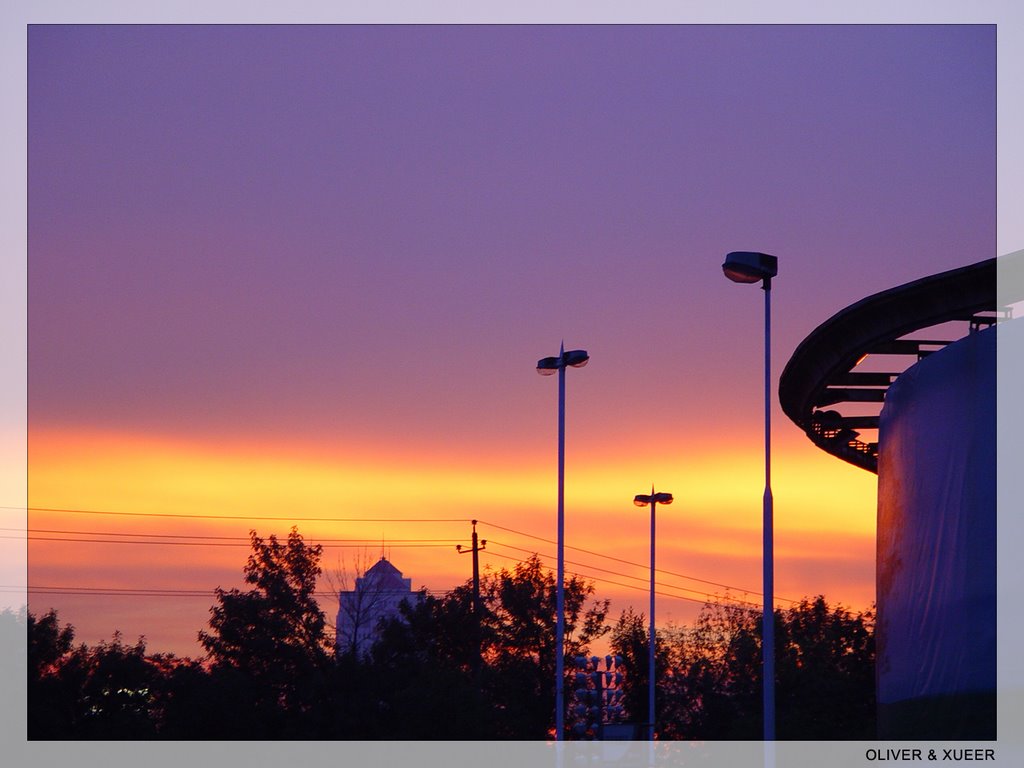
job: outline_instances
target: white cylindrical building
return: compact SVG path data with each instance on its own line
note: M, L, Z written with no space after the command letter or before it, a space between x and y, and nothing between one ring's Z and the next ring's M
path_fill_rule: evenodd
M996 709L996 328L975 332L929 356L904 371L888 389L879 422L877 560L877 686L879 736L906 739L995 739Z

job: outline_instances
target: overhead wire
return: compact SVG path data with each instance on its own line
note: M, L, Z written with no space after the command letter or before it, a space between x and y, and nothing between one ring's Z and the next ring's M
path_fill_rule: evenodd
M251 546L247 543L195 541L166 541L101 539L58 537L54 536L44 537L24 537L0 535L0 539L17 539L36 542L65 542L103 544L134 545L198 546L213 547L233 547L246 548ZM454 544L411 544L386 542L386 546L392 548L446 548ZM325 548L367 548L370 543L359 543L357 544L321 544ZM374 540L378 545L380 540Z
M38 593L42 595L51 594L112 597L125 596L182 597L199 597L216 598L216 590L198 590L163 588L122 588L105 586L101 587L90 587L63 585L58 586L44 585L19 586L13 585L0 585L0 592L19 592ZM316 590L313 595L319 598L337 598L339 593L335 591ZM448 590L413 590L414 593L425 592L432 595L446 595Z
M140 517L152 517L186 519L262 520L267 521L306 522L459 522L469 523L471 518L407 518L377 517L325 517L273 516L207 514L192 514L153 512L130 512L41 507L19 507L3 506L4 509L24 509L31 512L43 512Z
M0 527L0 531L56 534L94 536L108 536L154 538L181 538L207 540L222 540L247 543L251 541L249 537L188 534L164 534L97 531L83 531L29 528L25 529ZM318 538L316 543L364 543L378 545L382 542L431 543L455 544L462 540L450 538L420 539L415 538L405 539L383 539L379 538L365 539L326 539Z
M602 568L596 565L568 560L564 560L565 565L573 565L598 571L620 577L639 581L649 585L649 577L638 576ZM487 543L523 552L530 552L548 560L556 560L555 555L541 554L529 549L506 544L489 538ZM663 587L688 592L707 597L715 597L715 594L663 582L654 582Z
M138 517L148 518L254 520L301 522L337 522L466 523L471 522L471 518L401 518L379 517L314 517L195 514L144 512L125 512L91 509L77 509L53 507L18 507L0 506L7 509L23 509L34 512L41 512ZM656 573L697 582L763 598L763 592L661 568L656 568ZM558 544L554 540L489 521L477 518L477 523L510 533L550 544ZM566 549L640 568L649 567L643 564L581 547L564 545ZM96 543L156 543L202 545L197 542L119 542L94 539L64 539L53 537L29 537L36 541L88 541ZM401 543L387 545L401 548L412 547L444 547L452 544ZM164 534L148 534L148 536L164 536L176 538L208 538L199 536ZM361 546L357 544L329 543L323 546L334 548L341 548ZM798 600L775 595L774 600L797 604ZM207 546L248 546L248 544L210 544ZM105 534L143 537L147 534L116 534ZM380 543L380 539L366 540L367 545ZM689 588L666 585L672 588L684 590ZM438 539L439 542L455 542L449 539ZM697 590L687 590L700 594L710 594ZM320 541L347 541L341 539ZM17 538L1 535L0 538Z
M657 567L655 572L677 577L741 592L752 595L763 596L762 592L732 585L708 580L685 574ZM650 566L621 558L566 544L563 548L604 558L628 565L641 568L646 568ZM518 535L556 545L556 541L548 538L528 533L487 521L478 519L478 523ZM775 599L795 604L800 601L775 595Z
M601 577L594 576L582 573L575 573L579 577L606 584L610 584L621 587L645 592L650 595L649 589L638 585L626 584ZM655 594L672 599L682 600L696 603L704 605L710 601L655 590ZM737 603L741 605L751 606L750 610L759 609L761 605L744 601L735 600L730 598L721 598L722 601L733 603ZM516 557L499 553L492 553L498 556L511 560L517 560Z

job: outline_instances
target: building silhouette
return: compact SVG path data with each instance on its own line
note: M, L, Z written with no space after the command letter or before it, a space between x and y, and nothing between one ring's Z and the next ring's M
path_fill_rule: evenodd
M403 601L413 604L420 596L412 591L411 578L404 578L400 571L382 555L379 561L357 578L353 590L340 592L336 626L336 649L339 654L352 653L358 656L366 656L379 636L379 629L382 621L400 616L399 608Z

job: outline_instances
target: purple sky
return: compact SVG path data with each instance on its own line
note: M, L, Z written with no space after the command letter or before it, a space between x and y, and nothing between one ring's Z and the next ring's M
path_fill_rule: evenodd
M781 259L775 290L775 376L804 336L832 313L876 290L995 255L995 28L962 26L88 27L36 26L29 29L29 413L33 425L189 433L377 437L408 441L531 444L538 428L549 438L554 391L536 380L532 363L565 344L590 349L593 366L574 383L573 409L601 416L577 425L581 441L637 433L638 425L659 422L693 438L757 424L761 292L727 284L719 269L725 251L767 250Z
M995 38L993 27L797 27L246 29L23 28L22 21L237 20L242 12L266 21L285 18L280 4L184 0L174 5L98 0L84 9L47 1L5 6L4 93L17 107L6 114L8 250L3 338L16 375L4 383L6 490L13 505L23 492L21 337L24 332L24 53L29 49L30 353L32 424L86 430L97 426L164 433L373 434L437 443L438 430L469 443L488 424L510 441L544 431L535 447L553 462L553 390L530 370L535 358L556 352L558 338L591 349L595 362L572 382L570 445L585 430L635 437L643 423L666 422L689 440L729 422L756 441L759 292L726 284L718 269L723 251L746 247L777 253L783 270L775 285L775 374L814 325L869 292L994 254ZM1009 1L833 4L586 3L434 4L310 2L294 4L303 19L428 20L503 19L752 20L999 21L999 253L1022 247L1021 10ZM1024 681L1014 643L1020 576L1020 481L1010 457L1022 421L1003 418L1019 387L1003 378L1000 486L1000 684ZM9 583L21 583L22 542L5 549ZM776 409L777 436L795 432ZM248 759L267 760L264 743Z
M833 313L874 292L996 253L995 32L991 26L154 26L32 26L28 33L28 426L40 436L29 473L32 506L205 513L235 502L242 510L443 517L472 515L539 537L553 536L556 387L533 372L536 359L557 353L559 341L591 351L592 364L569 381L567 540L603 553L644 561L646 532L629 500L653 482L678 498L658 538L665 566L705 579L756 590L760 517L762 292L726 281L719 265L730 250L762 250L779 256L780 273L773 285L773 380L804 336ZM821 594L866 608L873 592L873 477L822 455L774 406L779 596ZM34 583L63 585L124 565L120 583L173 587L165 575L179 571L205 589L238 575L238 552L222 553L216 574L165 549L130 564L85 545L39 544ZM60 609L92 641L118 627L166 644L152 624L115 615L128 601L99 610ZM399 565L417 583L445 590L465 575L443 557L412 563ZM192 644L206 607L194 615L166 615ZM33 516L37 527L80 529L87 521L53 520ZM359 534L396 538L405 524ZM121 439L121 454L95 436L102 431ZM114 521L122 531L138 531L144 520ZM192 458L160 453L170 440ZM678 600L659 616L685 617Z

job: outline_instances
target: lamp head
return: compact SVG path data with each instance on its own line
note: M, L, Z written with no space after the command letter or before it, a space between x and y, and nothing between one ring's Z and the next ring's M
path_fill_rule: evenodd
M558 371L562 360L558 357L547 357L538 361L536 368L538 374L546 376L552 375Z
M672 493L660 492L658 493L636 495L634 498L634 504L639 507L644 507L652 503L661 504L670 504L674 501Z
M736 251L728 253L722 266L725 276L734 282L745 283L754 283L764 280L768 280L777 275L777 257L759 252Z
M547 357L538 361L537 366L537 372L542 375L552 375L560 369L567 366L579 368L585 366L589 361L589 354L584 350L576 350L564 351L564 348L557 357Z
M571 350L562 354L562 359L565 365L578 368L586 365L589 361L589 354L584 350Z

